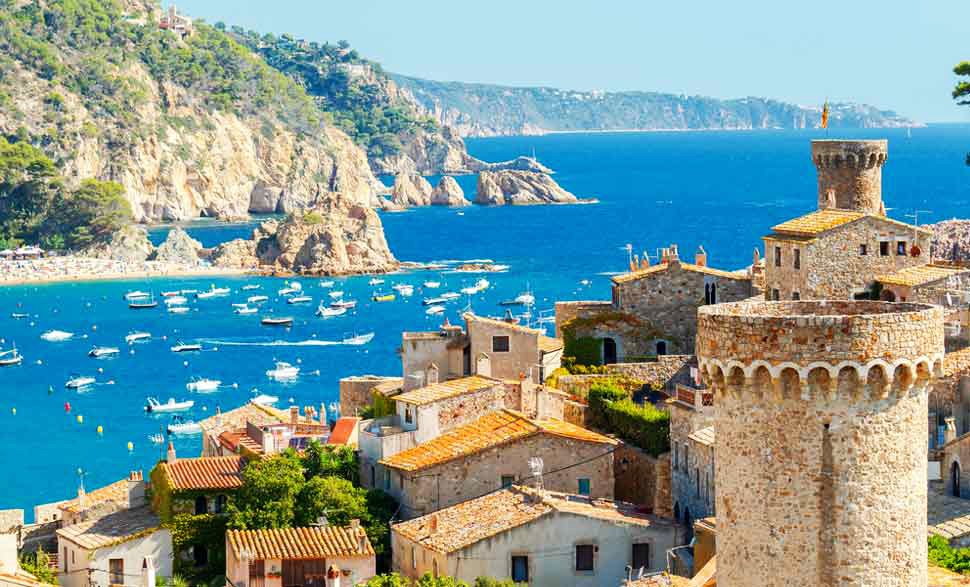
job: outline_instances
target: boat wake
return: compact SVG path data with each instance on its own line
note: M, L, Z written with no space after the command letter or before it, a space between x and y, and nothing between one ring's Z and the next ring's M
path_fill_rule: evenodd
M336 341L313 339L298 341L275 340L273 341L254 341L203 339L201 342L212 345L246 347L315 347L338 346L344 345L353 346L359 346L365 344L374 338L374 334L372 333L361 335L357 335Z

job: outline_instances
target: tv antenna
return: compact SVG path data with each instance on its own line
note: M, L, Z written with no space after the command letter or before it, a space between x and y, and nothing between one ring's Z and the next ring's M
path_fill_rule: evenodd
M541 457L534 456L529 459L528 464L531 473L535 481L535 487L537 495L541 495L544 489L543 484L543 475L544 463Z
M918 209L913 211L913 212L909 214L905 214L905 217L912 218L915 226L919 227L919 214L928 214L934 212L930 210L920 210Z

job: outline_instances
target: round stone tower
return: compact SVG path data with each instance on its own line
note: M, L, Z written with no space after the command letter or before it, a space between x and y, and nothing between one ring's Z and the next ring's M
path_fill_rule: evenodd
M835 208L875 214L883 214L881 188L881 172L888 155L888 140L812 140L812 159L817 169L819 209Z
M805 301L801 302L743 302L700 307L696 350L703 379L715 392L715 457L717 578L719 587L822 587L876 585L927 586L927 387L942 368L944 337L942 310L936 306L863 301Z

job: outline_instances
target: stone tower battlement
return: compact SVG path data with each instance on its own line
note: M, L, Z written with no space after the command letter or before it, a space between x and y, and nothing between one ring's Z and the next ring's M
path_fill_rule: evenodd
M900 585L926 587L926 511L927 389L941 369L944 350L943 311L936 306L865 301L806 301L802 302L742 302L701 307L698 318L697 355L702 377L715 391L715 475L717 519L718 586L729 587Z
M884 214L881 189L881 173L888 156L888 140L812 140L812 158L817 170L818 182L818 205L820 209L835 208L877 214Z

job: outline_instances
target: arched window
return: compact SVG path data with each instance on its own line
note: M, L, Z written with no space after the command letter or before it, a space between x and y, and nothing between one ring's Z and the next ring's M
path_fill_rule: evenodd
M675 503L674 510L674 515L676 520L680 522L680 510L679 503Z
M961 474L959 462L954 461L951 466L951 492L954 497L961 497L960 476Z
M205 496L198 496L195 501L195 514L199 515L208 513L208 507L207 500Z
M616 341L612 338L603 338L603 364L613 364L617 363L617 348Z
M657 356L666 355L667 353L667 342L662 340L656 342L655 348Z
M685 526L686 532L686 542L688 543L692 540L693 536L693 522L689 508L685 508L683 518L683 522Z

